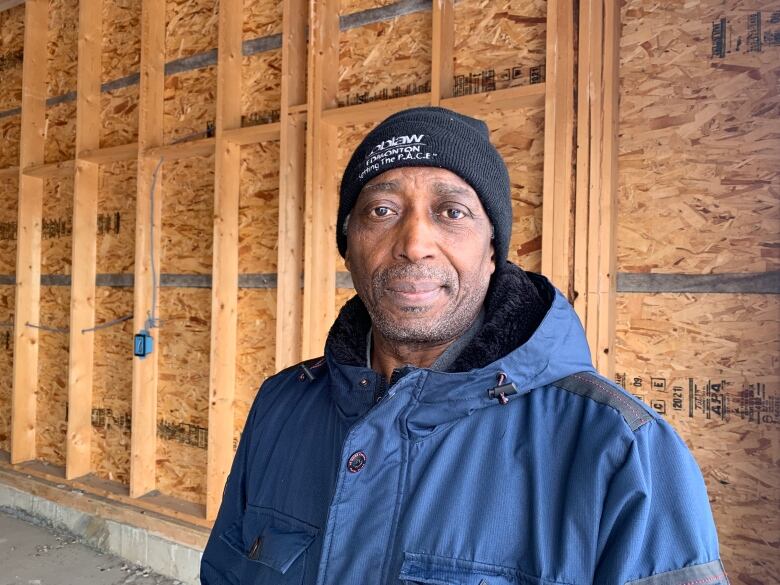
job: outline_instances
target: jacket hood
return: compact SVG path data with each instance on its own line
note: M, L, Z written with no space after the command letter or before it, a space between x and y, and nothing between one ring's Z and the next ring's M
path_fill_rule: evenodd
M481 328L446 372L410 367L409 371L424 372L424 381L419 384L420 389L418 401L431 404L458 401L464 411L498 403L487 392L503 372L507 381L514 382L521 394L556 381L574 373L593 370L585 335L577 315L565 297L543 276L525 271L508 262L504 269L495 274L485 302L485 319ZM373 403L372 396L365 397L367 387L375 387L383 377L366 366L366 338L372 321L362 301L356 295L346 303L330 331L326 345L326 357L332 374L337 380L336 400L346 415L358 415L365 411L367 400Z

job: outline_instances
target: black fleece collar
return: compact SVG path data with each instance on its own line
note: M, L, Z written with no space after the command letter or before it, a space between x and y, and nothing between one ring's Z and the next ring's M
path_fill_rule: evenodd
M528 273L508 261L502 269L494 274L485 302L485 318L483 326L448 369L449 372L461 372L483 367L499 359L526 342L538 327L551 305L555 295L553 287L542 277L533 273ZM346 365L365 367L366 345L366 336L371 325L371 319L363 303L357 295L344 305L329 333L325 348L337 362Z

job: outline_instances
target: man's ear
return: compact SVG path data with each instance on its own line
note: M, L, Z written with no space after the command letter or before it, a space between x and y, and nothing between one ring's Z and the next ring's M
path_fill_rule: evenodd
M496 267L495 254L495 249L494 245L491 240L490 249L490 261L491 267L490 274L492 275L495 271Z

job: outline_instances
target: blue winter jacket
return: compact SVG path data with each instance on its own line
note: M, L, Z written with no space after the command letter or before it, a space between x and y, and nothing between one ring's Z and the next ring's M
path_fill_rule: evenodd
M543 278L511 266L494 282L482 335L465 351L483 365L466 371L446 372L410 367L397 371L390 383L365 365L365 326L349 322L366 311L357 297L348 303L331 331L324 357L281 372L264 383L250 411L226 487L221 508L203 556L200 581L205 585L366 585L415 584L452 585L567 584L716 585L729 583L719 559L716 533L702 476L691 454L669 424L623 390L594 372L581 324L566 299ZM523 320L522 285L530 284L547 303L543 319L527 341L509 348L514 324ZM348 360L349 350L363 354Z

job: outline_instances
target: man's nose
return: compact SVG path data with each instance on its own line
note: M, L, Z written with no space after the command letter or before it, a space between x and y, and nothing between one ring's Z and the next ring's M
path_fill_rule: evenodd
M431 218L424 213L415 212L407 215L399 222L393 253L394 257L414 262L432 258L436 255L437 245L435 227L432 223Z

